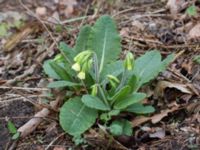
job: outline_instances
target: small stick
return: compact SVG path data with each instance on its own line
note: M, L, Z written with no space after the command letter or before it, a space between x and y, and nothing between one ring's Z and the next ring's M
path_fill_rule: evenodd
M55 142L66 133L61 133L61 134L57 136L54 140L53 139L45 149L46 150L48 150L54 143Z
M20 90L33 91L47 91L50 89L46 88L36 88L22 87L17 87L11 86L13 87L9 86L0 86L0 89L13 89Z

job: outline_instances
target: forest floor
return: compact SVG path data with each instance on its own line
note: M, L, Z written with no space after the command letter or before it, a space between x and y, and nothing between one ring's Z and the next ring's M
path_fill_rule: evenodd
M21 1L5 0L0 0L0 150L37 150L50 149L54 150L77 149L131 149L146 150L150 149L155 150L159 149L170 150L185 150L189 149L194 150L200 149L200 56L200 25L200 2L196 0L187 1L183 0L137 0L133 1L129 0L56 0L49 1L41 0L25 0ZM104 14L108 14L114 17L122 39L123 51L129 50L137 57L149 50L156 49L161 52L163 58L172 53L176 53L176 58L165 71L143 89L148 95L148 99L155 108L156 113L149 115L147 121L145 116L132 117L131 121L133 125L134 134L131 138L123 136L116 138L110 143L107 137L102 137L95 128L87 132L84 136L88 142L79 146L75 146L70 136L64 133L59 125L57 112L53 111L46 117L42 118L41 122L33 132L17 140L12 140L7 125L8 120L12 121L17 128L21 127L34 117L35 114L48 105L54 98L49 99L49 91L46 87L51 80L43 72L42 65L44 61L54 56L59 52L57 46L60 41L65 41L68 45L73 46L78 33L81 26L85 24L93 24L97 18Z

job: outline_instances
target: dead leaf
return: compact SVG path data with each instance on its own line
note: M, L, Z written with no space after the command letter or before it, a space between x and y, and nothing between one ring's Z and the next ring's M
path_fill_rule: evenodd
M172 107L171 109L167 109L163 111L158 114L153 115L152 117L147 117L143 116L137 117L133 120L131 121L132 127L135 127L140 125L146 122L151 120L152 123L155 124L162 120L162 119L168 115L168 113L171 113L179 109L179 107L177 106Z
M120 36L124 37L128 37L129 35L129 28L125 27L121 29L120 32Z
M88 133L84 134L84 137L90 145L97 146L101 145L102 149L116 149L123 150L127 150L129 149L124 146L119 142L112 136L108 133L105 127L101 125L99 125L99 130L97 131L93 129L90 129ZM110 142L108 144L108 140L109 138Z
M176 14L178 13L185 8L186 8L187 4L185 1L186 0L168 0L167 5L166 3L166 8L168 8L170 10L171 14L175 15Z
M200 111L200 102L195 102L190 104L189 104L186 109L188 109L186 110L190 113L199 113Z
M140 116L138 117L137 117L133 120L131 121L132 127L136 127L150 120L152 118L148 117Z
M188 35L188 39L195 39L200 38L200 23L198 24L197 24L189 31Z
M163 139L164 138L166 134L165 135L165 130L161 128L156 128L155 131L156 129L155 133L151 133L148 135L152 138L156 138Z
M71 16L74 11L74 6L77 5L77 1L75 0L60 0L59 3L60 5L64 5L65 7L64 11L64 15L67 17Z
M45 16L47 12L47 11L46 7L37 7L36 10L36 14L39 16Z
M56 148L55 146L53 150L66 150L66 148L61 146L56 146Z
M193 94L193 93L190 89L186 84L173 83L166 81L159 81L156 87L155 92L155 96L157 97L161 97L159 96L163 97L164 93L164 90L167 88L174 88L182 92L183 93L189 94Z
M169 114L168 113L174 112L174 111L178 109L178 107L176 106L170 109L167 109L161 112L159 113L161 114L157 114L151 117L151 122L154 124L158 123L160 121L165 117Z
M139 21L138 20L134 20L132 23L132 27L133 26L142 31L144 31L145 27L144 24L143 24Z
M7 41L4 46L4 50L7 52L9 52L19 43L25 38L29 35L34 32L37 32L39 29L39 25L36 23L28 23L28 24L21 28L20 32L17 33L12 35L11 36Z
M56 10L52 15L52 16L48 18L48 21L56 24L60 22L60 19L59 14Z

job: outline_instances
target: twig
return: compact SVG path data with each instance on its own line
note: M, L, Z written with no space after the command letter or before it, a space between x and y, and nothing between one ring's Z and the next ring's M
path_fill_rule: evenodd
M61 134L57 136L54 140L53 139L45 149L46 150L48 150L57 140L65 134L66 133L61 133Z
M24 8L33 16L38 19L38 20L43 26L46 30L50 36L52 40L53 40L57 47L58 47L58 44L56 40L53 36L52 34L47 27L43 21L31 10L21 1L23 0L19 0L20 5Z
M34 118L33 118L30 120L28 122L18 129L18 132L20 132L20 137L24 137L33 132L42 121L43 119L44 118L48 116L50 112L50 110L46 108L43 108L42 110L35 114ZM53 110L57 109L57 108L63 99L64 95L63 97L64 94L63 93L59 93L56 99L56 100L51 103L51 107Z
M22 87L17 87L11 86L13 87L9 86L0 86L0 89L14 89L19 90L32 91L47 91L50 89L46 88L36 88Z

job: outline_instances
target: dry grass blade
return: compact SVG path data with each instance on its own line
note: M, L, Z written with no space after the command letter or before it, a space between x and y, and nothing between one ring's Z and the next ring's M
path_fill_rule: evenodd
M38 31L39 29L39 27L37 23L29 23L26 25L22 28L21 27L21 31L11 36L7 41L4 46L4 50L7 52L8 52L12 51L14 47L16 47L18 43L19 43L29 35L33 33Z

